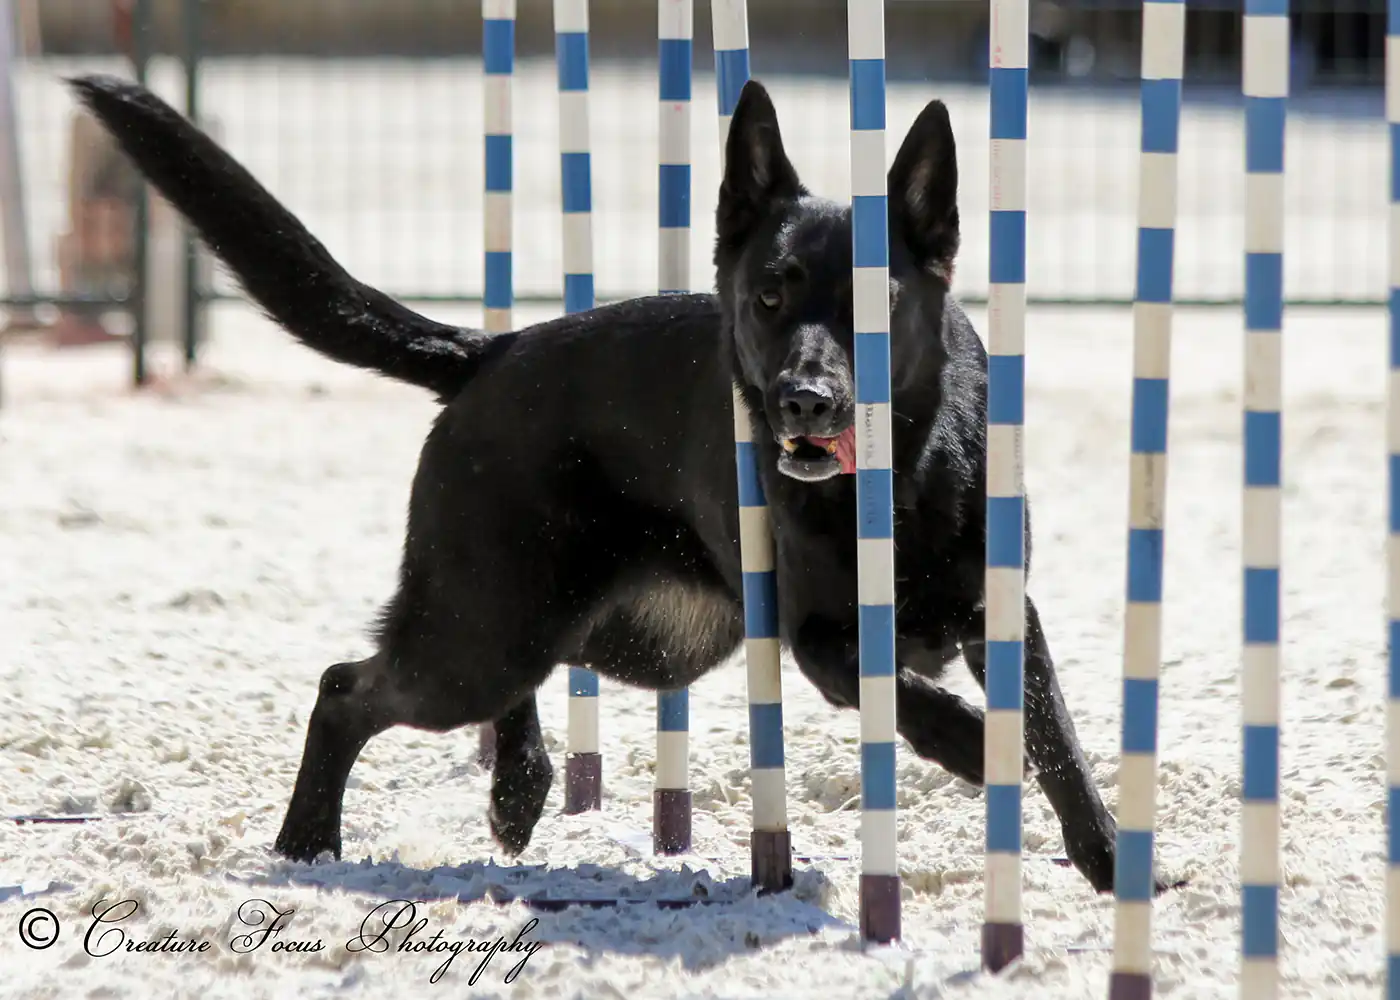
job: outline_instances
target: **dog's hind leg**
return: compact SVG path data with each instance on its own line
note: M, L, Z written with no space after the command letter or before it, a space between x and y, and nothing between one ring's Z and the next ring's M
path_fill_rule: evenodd
M493 724L495 759L491 791L490 824L494 838L509 853L518 854L528 845L533 831L543 812L553 778L553 769L543 742L535 696L532 692Z
M736 649L742 638L742 616L731 595L694 582L686 589L657 585L650 593L612 605L606 613L595 615L582 643L565 660L598 669L612 679L647 689L684 688L715 667ZM531 694L495 721L493 785L490 820L493 834L503 849L515 855L527 846L542 814L554 775L542 738L535 696Z
M384 701L377 693L383 675L377 670L377 656L360 662L333 664L321 677L317 699L309 720L302 758L288 811L275 842L275 850L293 860L310 861L327 850L338 859L341 852L341 808L346 782L360 751L372 736L390 727L396 720L384 710Z
M508 752L495 768L497 776L518 769L540 782L539 753L530 747L539 737L531 695L553 668L550 656L530 644L513 643L498 630L439 629L439 622L456 626L459 619L400 599L379 652L364 661L333 666L324 673L309 723L303 756L291 801L275 846L280 853L295 860L309 861L326 850L339 858L341 805L347 777L360 751L372 736L398 724L441 733L466 724L497 720L497 748ZM517 823L529 814L534 796L548 794L547 770L542 791L504 794L508 802L521 802L504 813ZM462 650L472 650L472 668L461 669Z
M496 746L496 736L494 727L490 722L478 726L478 738L477 761L480 766L488 770L493 769L497 759Z

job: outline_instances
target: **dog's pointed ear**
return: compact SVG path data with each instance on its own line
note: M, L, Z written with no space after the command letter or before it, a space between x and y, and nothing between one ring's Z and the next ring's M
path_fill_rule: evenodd
M957 166L955 142L947 109L941 101L933 100L925 107L911 127L889 172L887 181L890 204L891 238L908 248L922 269L951 282L960 240L960 228L957 204Z
M796 172L785 152L774 106L765 88L755 80L749 80L744 86L732 117L726 143L726 158L716 217L716 229L719 248L734 247L740 244L777 201L799 197L804 192Z

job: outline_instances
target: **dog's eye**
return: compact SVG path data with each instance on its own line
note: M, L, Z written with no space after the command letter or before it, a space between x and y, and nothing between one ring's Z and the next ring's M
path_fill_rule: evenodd
M772 311L776 311L782 304L783 299L781 292L775 289L769 289L760 293L758 297L758 302L765 310Z

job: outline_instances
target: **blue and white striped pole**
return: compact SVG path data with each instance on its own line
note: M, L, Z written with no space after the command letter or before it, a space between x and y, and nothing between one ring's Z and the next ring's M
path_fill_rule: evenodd
M1288 0L1247 0L1243 28L1243 79L1246 142L1245 299L1243 538L1243 794L1240 866L1242 886L1242 963L1239 994L1246 1000L1278 996L1278 905L1280 870L1279 757L1279 715L1281 698L1280 637L1281 446L1283 271L1284 153L1290 46Z
M854 356L855 365L859 660L861 739L862 867L859 910L862 939L884 943L901 937L901 901L897 857L895 608L891 402L888 200L886 186L885 114L886 108L884 0L848 0L852 209Z
M765 497L759 476L747 408L736 388L733 397L745 630L745 649L749 711L753 827L751 837L751 877L754 884L765 891L779 891L792 885L792 857L786 803L782 686L774 542Z
M1385 1000L1400 1000L1400 0L1387 0L1388 22L1386 45L1386 112L1389 134L1390 175L1389 186L1389 374L1387 390L1388 512L1387 594L1388 687L1386 745L1387 777L1387 860L1385 914L1385 943L1386 947Z
M1143 8L1137 281L1134 309L1134 367L1127 550L1126 606L1123 647L1123 711L1115 875L1116 911L1110 1000L1147 1000L1152 994L1152 915L1158 719L1169 399L1178 146L1184 52L1185 4L1180 0L1145 0Z
M691 187L690 142L692 71L693 0L658 0L659 96L659 234L658 283L661 294L684 293L689 286L690 191ZM688 741L689 719L688 690L658 692L657 699L657 747L653 821L653 848L659 854L689 853L692 839L691 793L688 788Z
M989 355L985 617L987 660L986 683L985 773L986 799L985 916L982 938L982 963L989 971L1000 971L1023 953L1021 836L1022 814L1025 594L1023 462L1026 204L1026 153L1028 85L1028 0L992 0L990 24L990 212Z
M588 0L554 0L553 11L558 75L563 227L564 312L585 311L594 307L591 211L591 167L590 158ZM568 749L566 759L565 813L576 813L601 808L601 759L599 742L598 677L593 671L577 666L569 666Z
M745 647L750 723L750 753L753 811L751 871L753 884L771 892L792 886L792 859L786 807L782 688L774 541L754 448L749 413L736 386L733 393L736 467L739 497L740 539L745 625ZM749 74L749 56L746 0L711 0L711 15L715 56L721 162L722 171L731 118Z
M512 97L514 65L516 0L483 0L485 170L484 233L485 262L484 325L487 333L507 332L512 328L513 286L512 271L513 179Z
M485 186L483 209L484 243L484 329L489 333L507 332L512 328L513 164L512 111L516 0L483 0L484 124L484 158ZM494 726L487 724L480 726L478 760L485 767L495 766Z
M689 291L690 247L691 155L690 143L693 34L693 0L658 0L660 122L659 127L659 289L662 295Z
M742 90L750 75L750 59L747 18L747 0L711 0L712 29L716 68L716 81L719 110L719 128L721 159L727 146L730 121Z

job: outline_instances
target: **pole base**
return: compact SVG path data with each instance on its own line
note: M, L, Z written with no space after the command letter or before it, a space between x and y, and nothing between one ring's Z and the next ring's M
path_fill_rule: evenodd
M877 875L861 874L859 909L862 940L883 944L901 939L901 883L898 875Z
M753 830L751 837L751 881L763 892L778 892L790 889L793 883L790 832L786 830L774 831Z
M1145 974L1120 972L1114 971L1111 976L1109 994L1110 1000L1150 1000L1152 993L1152 981L1150 976Z
M993 973L1000 972L1023 954L1024 946L1023 924L984 923L982 931L982 963L985 968Z
M601 754L596 752L568 754L566 758L564 813L577 814L601 809Z
M691 792L686 789L654 789L653 827L653 849L656 854L669 855L689 853L692 848L692 817Z

